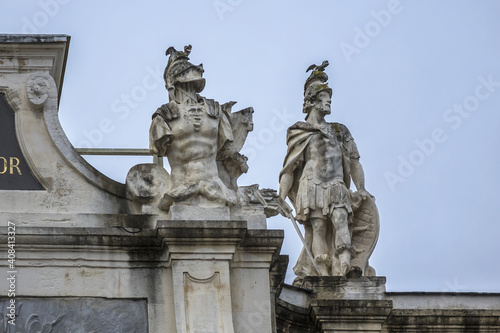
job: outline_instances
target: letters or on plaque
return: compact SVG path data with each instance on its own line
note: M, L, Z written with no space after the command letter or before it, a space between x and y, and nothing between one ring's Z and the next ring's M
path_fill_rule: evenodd
M16 134L14 116L14 112L7 102L6 98L4 94L0 94L0 190L44 190L43 186L40 184L32 174L24 158L17 139Z

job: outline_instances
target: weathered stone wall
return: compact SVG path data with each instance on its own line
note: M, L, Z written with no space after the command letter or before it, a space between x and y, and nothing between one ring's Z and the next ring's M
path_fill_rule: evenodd
M395 293L385 292L385 277L367 278L372 281L352 280L337 277L329 278L315 278L310 290L285 285L280 296L276 301L277 332L364 332L382 332L386 333L405 332L455 332L500 332L500 294L488 293L431 293L417 292Z

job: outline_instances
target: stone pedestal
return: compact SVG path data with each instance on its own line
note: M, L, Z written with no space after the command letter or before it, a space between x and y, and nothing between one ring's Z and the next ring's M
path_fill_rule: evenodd
M168 256L172 270L173 292L175 308L175 318L177 333L200 332L223 333L241 332L245 329L263 333L272 333L269 270L273 259L279 250L283 236L282 231L270 230L248 230L246 221L159 221L157 225L158 233L167 249Z
M306 281L311 287L313 291L311 295L309 308L311 317L317 327L323 332L347 333L348 332L382 332L382 326L391 312L393 306L391 300L385 299L385 277L359 277L350 279L343 277L307 277Z
M161 221L158 226L158 232L162 235L164 244L168 246L168 254L171 261L177 333L198 332L234 332L232 317L229 262L232 261L236 248L243 239L246 232L246 223L241 221Z

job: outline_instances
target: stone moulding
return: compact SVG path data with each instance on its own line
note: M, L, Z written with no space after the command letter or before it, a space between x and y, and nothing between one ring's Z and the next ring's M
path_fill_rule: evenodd
M240 256L239 252L255 252L268 253L270 263L278 256L284 234L282 230L264 230L260 231L248 230L244 221L222 221L226 227L216 228L221 221L191 221L191 227L182 226L182 221L160 221L156 229L143 229L135 227L123 227L119 226L98 228L58 227L21 227L16 233L16 247L23 256L17 263L19 267L31 265L23 259L37 260L45 257L43 251L56 250L60 252L58 260L40 264L51 266L60 264L73 266L80 265L86 260L97 260L95 254L101 252L111 252L118 256L113 260L117 263L122 262L126 267L157 266L170 267L171 259L181 257L186 253L185 249L193 244L197 245L196 249L187 251L194 257L201 256L207 261L217 257L230 262L237 253L234 265L241 268L246 266L259 267L249 262L242 266L241 262L247 259ZM7 227L0 227L0 244L7 244ZM136 224L141 224L139 220L147 217L137 216ZM216 246L215 250L211 251L208 245ZM71 262L72 258L78 258L78 262ZM206 228L199 228L204 224ZM269 264L262 266L269 268Z
M394 309L388 319L386 324L388 333L397 332L422 332L422 328L425 328L425 332L455 333L456 332L474 332L483 333L500 331L500 310L465 309L457 310L425 309Z
M61 95L68 54L71 37L67 35L32 35L0 34L0 60L0 72L8 74L27 73L37 71L46 72L53 77L58 88L58 95Z

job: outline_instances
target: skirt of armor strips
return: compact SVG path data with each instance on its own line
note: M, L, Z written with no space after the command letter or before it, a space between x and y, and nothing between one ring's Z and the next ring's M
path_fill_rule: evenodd
M297 194L295 202L297 214L297 220L302 221L306 221L310 213L317 209L321 209L323 216L331 216L333 209L340 207L345 207L349 213L352 213L352 209L350 199L350 193L345 184L341 179L336 179L326 182L322 181L311 175L304 175L300 180Z

